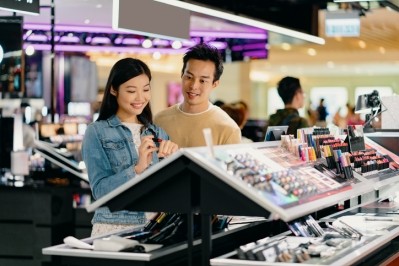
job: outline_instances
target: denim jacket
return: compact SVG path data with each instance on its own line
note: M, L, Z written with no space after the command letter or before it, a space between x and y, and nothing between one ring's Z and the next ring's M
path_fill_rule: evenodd
M115 114L108 119L94 122L89 125L86 130L82 145L82 154L88 173L91 188L93 196L96 200L100 198L129 180L135 177L134 165L138 163L138 154L135 148L131 131L121 123L120 119ZM144 212L135 212L123 210L111 213L107 206L96 209L92 223L128 224L142 224L146 222L145 216ZM142 136L147 135L155 134L157 138L168 140L170 138L163 129L152 124L143 130ZM160 161L155 151L152 160L154 164Z

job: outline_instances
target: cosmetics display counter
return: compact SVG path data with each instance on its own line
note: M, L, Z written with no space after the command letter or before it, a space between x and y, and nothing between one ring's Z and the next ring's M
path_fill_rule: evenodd
M320 160L305 162L280 147L280 142L264 142L257 143L181 149L176 153L150 168L141 175L131 180L90 205L87 211L92 211L101 206L106 205L113 211L124 209L139 211L155 211L174 212L187 214L188 220L186 251L188 261L192 263L194 242L192 233L193 226L191 213L201 214L201 255L202 265L208 265L213 251L217 245L211 240L210 219L211 214L259 216L274 220L279 219L286 222L301 218L311 213L333 205L340 201L351 199L375 190L375 176L371 178L364 174L351 171L336 175L330 170L322 166ZM349 252L363 248L367 252L389 240L386 236L360 240ZM62 246L43 249L44 254L59 256L84 257L79 250L75 252L61 252ZM394 227L389 235L395 237L399 229ZM389 173L390 179L397 177L397 172ZM240 261L238 265L250 265L248 261ZM385 171L378 171L374 175L384 176ZM259 235L258 239L266 236ZM158 251L162 254L163 250Z

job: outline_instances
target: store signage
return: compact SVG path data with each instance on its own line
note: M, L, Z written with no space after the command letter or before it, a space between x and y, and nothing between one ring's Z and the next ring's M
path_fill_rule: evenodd
M337 12L326 12L325 25L325 33L327 37L333 37L337 36L346 37L356 37L360 36L360 18L358 12L349 12L345 11L343 12L339 11Z
M2 9L15 12L25 13L33 15L39 15L40 13L40 5L39 0L1 0L0 3L0 9Z
M119 30L126 31L146 36L166 39L185 40L190 39L190 11L179 8L154 1L142 0L137 0L133 1L129 0L113 0L113 28Z

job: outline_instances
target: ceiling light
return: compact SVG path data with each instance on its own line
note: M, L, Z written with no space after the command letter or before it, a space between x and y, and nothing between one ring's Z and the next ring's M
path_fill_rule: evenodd
M296 38L315 43L320 44L325 44L325 40L319 37L297 31L292 30L282 27L271 24L257 20L235 15L228 13L200 6L188 3L175 0L155 0L155 1L181 8L191 11L223 19L230 21L259 28L278 33Z
M158 46L168 46L170 44L169 40L159 39L157 38L153 40L153 45Z
M127 45L137 45L141 44L141 43L140 39L134 38L125 38L122 40L122 44Z
M95 37L93 37L91 41L92 44L110 44L111 42L111 41L108 37L102 36L104 37L97 36Z
M381 54L385 54L386 53L386 49L383 47L379 47L379 51Z
M171 45L173 49L180 49L182 46L182 42L180 41L175 40L177 41L173 41Z
M154 52L152 56L154 58L152 59L159 60L161 57L161 53L159 52Z
M226 48L227 46L228 45L224 42L214 41L210 41L212 42L208 42L208 44L218 49L222 50Z
M312 56L316 56L317 55L317 51L313 48L309 48L307 51L308 55Z
M123 38L122 37L118 37L114 39L114 44L118 44L117 45L122 43L123 42Z
M286 51L287 51L291 50L292 46L288 43L282 43L281 46L282 49Z
M367 45L366 44L363 40L359 40L358 44L360 48L365 49Z
M334 36L335 40L339 42L343 41L342 40L342 36Z
M80 38L76 36L66 35L67 36L63 36L60 38L60 42L78 43L80 42Z
M153 44L151 40L149 39L147 39L142 42L142 47L145 48L151 48Z
M48 37L46 35L38 34L31 34L27 39L27 41L35 41L46 42L48 41Z

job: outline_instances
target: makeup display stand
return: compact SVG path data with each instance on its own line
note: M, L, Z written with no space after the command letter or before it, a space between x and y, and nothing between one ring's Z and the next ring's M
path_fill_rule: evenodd
M271 219L280 219L287 222L333 205L340 201L351 199L374 190L373 183L360 176L342 184L331 182L327 175L317 171L310 165L302 163L283 151L278 146L280 142L261 142L259 143L217 146L211 150L206 147L181 149L176 153L150 168L144 173L129 181L87 207L89 213L102 206L107 206L113 211L124 209L138 211L158 211L182 213L187 214L188 220L188 227L187 242L185 246L188 264L193 263L193 248L195 244L193 233L193 221L192 214L197 213L201 215L201 265L209 265L212 249L211 214L259 216ZM303 176L310 176L317 187L317 193L310 196L298 198L283 196L275 196L279 193L261 191L246 183L239 177L230 173L226 167L225 155L230 153L238 155L250 154L256 157L257 163L264 163L281 171L285 171L287 167L295 166ZM91 257L98 257L123 260L128 254L119 253L103 254L65 248L65 244L43 249L44 254L56 256ZM132 261L144 256L146 261L151 260L152 254L136 254L129 258Z

